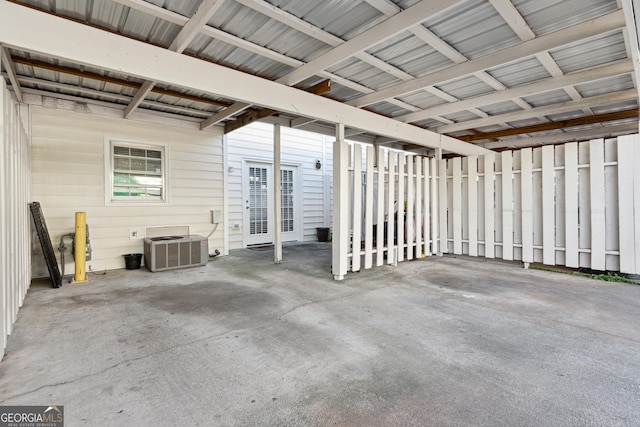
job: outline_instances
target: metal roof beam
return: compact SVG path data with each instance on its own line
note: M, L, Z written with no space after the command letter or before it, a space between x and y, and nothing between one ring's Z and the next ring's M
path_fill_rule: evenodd
M46 14L9 2L0 2L0 40L8 46L98 68L127 74L140 78L212 94L293 114L299 114L331 123L343 123L351 127L363 129L378 135L394 137L431 148L438 148L464 155L485 154L487 150L467 143L338 102L231 69L74 22Z
M495 132L483 133L461 138L469 142L498 139L507 136L536 133L547 131L594 124L598 124L606 122L628 119L638 119L638 108L628 110L624 110L610 113L552 122L497 131Z
M171 44L168 49L175 52L182 53L193 39L196 37L216 11L221 7L225 0L202 0L198 8L192 17L187 21ZM151 91L157 82L152 81L145 81L133 98L131 102L126 108L124 112L124 117L129 118L130 116Z
M640 44L638 28L638 23L640 20L640 4L635 0L620 0L625 17L627 31L625 33L625 43L627 47L629 57L632 59L634 65L633 82L640 98Z
M427 0L422 1L358 35L346 42L323 54L278 80L279 83L290 85L297 83L353 56L403 31L412 26L420 23L432 16L448 9L461 0L442 0L435 2Z
M461 111L474 107L479 107L509 100L516 97L528 96L562 88L570 85L581 84L623 74L629 73L633 70L633 66L630 61L623 61L610 65L606 65L596 68L555 77L548 78L537 82L479 96L452 103L444 104L417 112L397 117L395 119L407 122L413 122L423 120L437 116L449 114Z
M459 78L503 64L507 64L546 51L601 34L621 29L625 24L623 15L620 10L606 15L563 29L475 59L437 71L414 80L390 86L384 89L348 102L352 106L361 107L379 102L389 98L417 91L430 86Z
M479 128L505 122L512 122L534 118L547 115L557 114L580 110L587 107L594 107L619 102L631 101L637 99L638 95L636 90L627 90L614 93L610 93L552 105L534 108L532 109L503 114L475 120L466 121L450 125L441 126L437 128L437 132L442 133L448 133Z
M1 56L0 63L4 64L4 67L7 73L13 89L17 99L21 102L23 101L23 96L21 86L18 79L13 62L12 62L10 53L4 46L0 45L0 54Z
M512 149L550 144L563 143L573 141L584 141L593 139L611 137L627 134L637 129L637 123L627 124L609 126L605 126L597 130L580 131L572 132L563 132L558 134L533 137L513 138L480 144L486 148L491 149L507 148Z

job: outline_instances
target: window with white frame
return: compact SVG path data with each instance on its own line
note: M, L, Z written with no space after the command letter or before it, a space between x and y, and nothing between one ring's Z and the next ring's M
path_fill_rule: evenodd
M160 145L147 145L112 141L110 145L110 158L111 162L110 173L110 201L162 202L166 200L165 177L165 147Z

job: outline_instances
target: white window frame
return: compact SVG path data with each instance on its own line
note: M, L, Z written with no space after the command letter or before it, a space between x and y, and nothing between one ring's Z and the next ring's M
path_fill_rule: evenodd
M142 206L165 205L169 203L169 190L168 186L169 178L169 155L168 144L157 142L135 141L125 138L105 138L104 146L105 182L105 205L134 206ZM113 196L114 184L113 186L114 163L114 146L126 146L126 147L161 151L161 168L162 196L160 197L118 196Z

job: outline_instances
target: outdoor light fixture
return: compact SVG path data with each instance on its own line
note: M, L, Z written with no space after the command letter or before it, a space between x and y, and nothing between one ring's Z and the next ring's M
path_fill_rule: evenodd
M319 168L320 170L322 166L320 160L316 160L315 167L315 168L319 170Z

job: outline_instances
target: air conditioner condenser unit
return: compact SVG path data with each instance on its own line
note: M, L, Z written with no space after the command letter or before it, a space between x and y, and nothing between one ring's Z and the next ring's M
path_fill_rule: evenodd
M144 256L145 264L149 271L154 272L198 266L203 266L207 264L209 258L208 247L208 241L206 237L197 235L186 235L182 236L164 236L148 238L144 238Z

